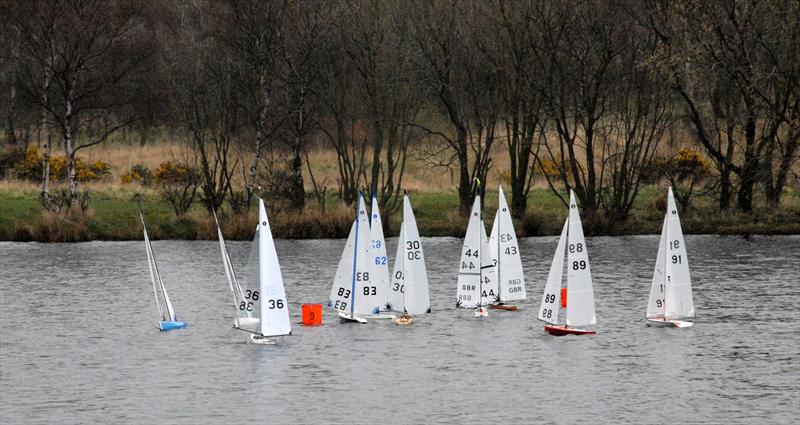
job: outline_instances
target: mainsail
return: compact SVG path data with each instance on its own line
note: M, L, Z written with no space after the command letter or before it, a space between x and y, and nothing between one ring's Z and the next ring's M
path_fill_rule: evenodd
M526 299L524 276L518 242L513 225L510 212L501 187L499 187L499 203L492 229L489 244L492 259L495 260L495 271L494 275L498 286L498 294L500 302Z
M146 251L148 259L148 264L155 297L158 308L161 321L177 321L174 309L159 273L157 264L149 238L141 208L139 208L140 217L143 227L143 234L146 247Z
M480 300L481 258L481 233L479 228L482 224L480 217L480 196L476 196L470 215L467 229L462 249L458 276L457 297L456 306L464 308L474 308L478 306Z
M596 324L596 320L593 291L588 255L581 222L576 203L574 193L570 190L568 239L567 254L567 310L566 325L573 326L592 325Z
M259 268L260 310L261 316L260 333L265 336L285 335L291 333L288 307L282 275L263 200L259 199L259 230L258 234L259 256Z
M423 314L431 311L427 275L424 255L418 230L413 212L408 196L404 196L402 235L402 257L400 261L402 265L402 279L405 288L404 311L410 314Z
M694 310L691 281L686 250L679 217L672 190L669 187L666 220L667 233L665 268L665 317L671 319L694 317Z
M371 278L376 289L377 297L381 300L380 305L382 310L390 310L389 289L390 282L389 273L388 258L377 197L373 193L372 200L370 230L370 264L373 265Z

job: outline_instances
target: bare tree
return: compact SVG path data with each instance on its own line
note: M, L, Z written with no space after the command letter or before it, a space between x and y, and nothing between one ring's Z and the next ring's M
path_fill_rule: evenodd
M742 0L730 1L717 0L712 2L694 1L679 3L665 3L647 10L642 20L659 38L664 47L655 59L668 72L674 89L682 100L688 121L693 126L697 140L714 161L720 177L720 210L729 208L734 189L733 173L738 177L737 210L746 211L753 210L753 192L759 180L765 181L771 204L777 204L787 171L796 160L798 131L796 122L798 102L798 31L796 23L799 15L797 2L785 1L763 2ZM776 167L771 163L777 155L781 164ZM773 178L773 169L777 169L777 176Z
M458 189L461 213L467 213L476 193L483 195L486 186L477 184L478 181L485 181L491 164L491 148L495 140L497 126L499 119L499 91L496 84L496 74L482 63L478 41L485 32L480 10L475 3L454 0L446 2L429 1L419 3L412 17L415 24L413 38L418 54L415 61L417 71L427 92L436 102L449 122L450 129L443 131L428 129L429 133L441 137L452 150L458 169Z
M153 49L146 35L150 30L141 4L127 2L103 2L89 0L81 2L62 1L46 2L22 2L15 14L15 25L21 35L21 47L27 59L21 84L31 101L38 103L47 112L47 122L52 123L60 133L67 161L67 171L69 183L68 204L73 206L78 198L78 181L76 171L76 156L79 151L106 141L110 135L134 121L136 116L115 114L137 100L126 88L126 84L135 72L146 66ZM49 193L45 185L44 196Z

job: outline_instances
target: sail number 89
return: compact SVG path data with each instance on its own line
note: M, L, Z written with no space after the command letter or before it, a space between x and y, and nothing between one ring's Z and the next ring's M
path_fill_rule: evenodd
M582 243L579 243L575 244L570 244L568 248L570 253L581 252L583 252L583 245Z
M578 261L573 261L572 266L572 270L586 269L586 261L582 260Z

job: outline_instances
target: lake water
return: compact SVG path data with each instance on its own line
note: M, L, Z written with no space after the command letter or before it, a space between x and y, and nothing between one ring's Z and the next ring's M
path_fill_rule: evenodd
M647 328L642 320L657 249L658 236L589 238L587 242L597 299L597 336L555 337L545 334L535 315L557 239L552 237L521 240L529 297L518 312L490 312L489 319L473 319L472 311L454 309L457 264L461 240L453 238L422 239L429 273L433 313L418 318L411 327L398 327L390 321L373 321L366 325L343 325L328 312L323 327L294 326L294 336L281 338L278 346L258 346L245 343L246 335L231 329L233 306L216 242L156 241L153 245L166 284L180 317L190 324L185 330L159 332L143 242L99 242L75 244L0 243L0 423L31 423L473 423L612 422L631 423L798 423L800 410L800 237L751 237L686 236L697 312L696 326L684 330ZM300 303L325 303L344 240L288 241L277 241L293 322L300 322ZM249 242L230 242L234 264L241 266L249 251ZM387 252L394 253L392 238Z

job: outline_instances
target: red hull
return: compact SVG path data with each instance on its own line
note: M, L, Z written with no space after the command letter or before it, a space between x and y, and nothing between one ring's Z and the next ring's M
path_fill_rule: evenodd
M568 328L567 326L545 325L544 327L545 331L555 336L576 335L593 335L597 333L594 331L584 330L572 328Z
M518 310L517 306L513 305L500 305L492 304L488 306L491 309L501 310L512 311L516 311Z

